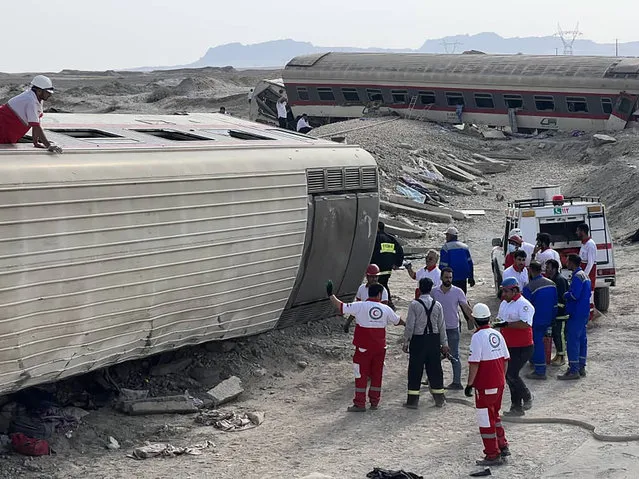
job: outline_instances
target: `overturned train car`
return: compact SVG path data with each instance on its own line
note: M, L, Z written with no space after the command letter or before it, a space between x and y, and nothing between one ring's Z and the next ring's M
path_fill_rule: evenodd
M366 110L375 109L389 113L396 112L432 121L454 123L474 123L494 126L511 127L513 131L542 130L618 130L637 124L639 88L639 58L463 54L457 55L383 53L325 53L295 57L286 65L283 75L287 96L295 114L307 113L316 124L361 117Z
M333 311L325 296L324 279L332 277L339 295L347 298L355 293L373 249L378 211L378 182L376 165L371 155L359 148L332 143L216 114L176 116L50 114L45 117L47 135L66 150L56 157L26 144L0 146L0 242L0 394L191 344L251 335L330 315Z

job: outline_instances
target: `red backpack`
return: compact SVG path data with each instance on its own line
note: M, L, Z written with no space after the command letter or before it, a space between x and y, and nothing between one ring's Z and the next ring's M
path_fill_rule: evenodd
M36 456L49 455L51 451L49 444L46 440L30 438L22 433L15 433L10 435L13 449L18 453L29 456Z

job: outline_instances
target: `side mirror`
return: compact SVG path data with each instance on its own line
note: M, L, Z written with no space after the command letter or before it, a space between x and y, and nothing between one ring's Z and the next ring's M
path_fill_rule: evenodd
M492 246L495 247L497 246L502 247L502 239L500 238L493 238L492 241Z

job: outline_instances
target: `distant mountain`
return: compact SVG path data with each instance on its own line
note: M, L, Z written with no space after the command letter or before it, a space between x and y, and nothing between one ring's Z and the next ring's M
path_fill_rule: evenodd
M418 49L398 49L339 47L328 47L316 46L309 42L301 42L289 39L246 45L239 43L230 43L210 48L199 60L190 64L166 67L144 67L137 70L215 67L232 66L236 68L254 68L281 67L294 57L300 55L334 51L367 52L411 52L434 53L461 53L468 50L474 50L496 54L528 54L551 55L564 53L561 39L553 36L504 38L495 33L487 32L474 35L458 35L428 40ZM615 56L615 43L601 44L588 40L575 40L573 48L575 55L592 55ZM624 56L639 56L639 42L619 43L619 55Z

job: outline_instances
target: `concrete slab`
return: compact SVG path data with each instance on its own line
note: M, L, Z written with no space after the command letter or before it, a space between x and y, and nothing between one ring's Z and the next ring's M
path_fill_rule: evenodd
M236 398L244 391L242 387L241 381L237 376L232 376L225 380L207 392L207 393L213 400L216 407L221 404L228 402Z

